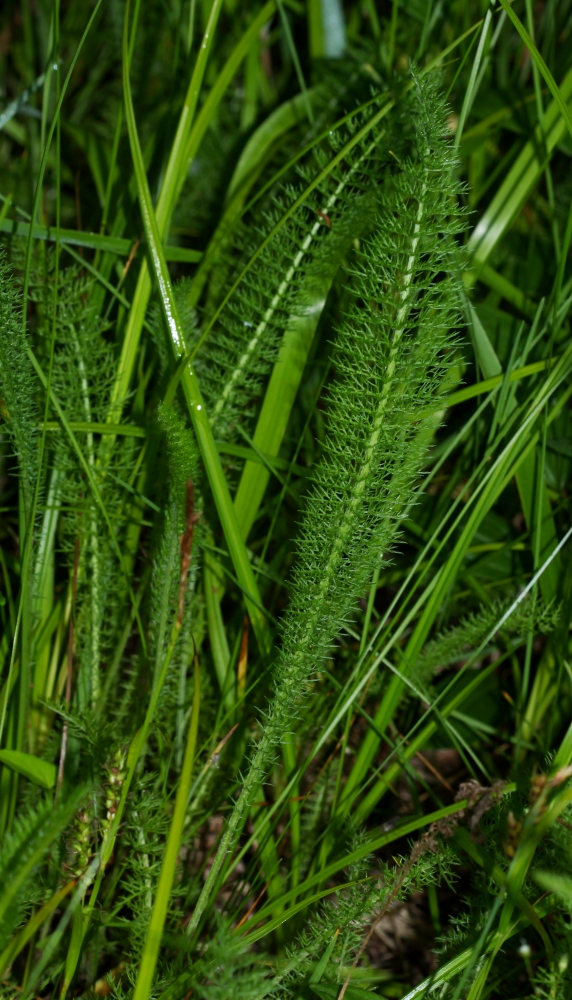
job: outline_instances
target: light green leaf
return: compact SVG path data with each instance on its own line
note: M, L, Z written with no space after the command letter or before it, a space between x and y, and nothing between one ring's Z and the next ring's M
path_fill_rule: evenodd
M25 777L44 788L49 789L55 786L57 774L56 766L31 754L15 750L0 750L0 761L17 773Z
M319 983L326 969L340 932L339 926L334 933L323 955L317 964L310 979L310 985L314 985Z
M49 227L38 225L31 226L26 222L19 222L4 218L0 223L0 231L12 235L28 237L31 229L33 239L48 241L57 241L62 244L79 246L84 248L113 253L118 256L128 257L136 248L136 241L125 238L56 227ZM178 262L195 263L201 260L203 253L185 247L165 246L165 254L168 261ZM139 250L139 257L143 252Z
M502 366L486 332L472 303L468 303L469 312L471 321L471 332L476 355L484 377L486 379L492 378L502 373Z

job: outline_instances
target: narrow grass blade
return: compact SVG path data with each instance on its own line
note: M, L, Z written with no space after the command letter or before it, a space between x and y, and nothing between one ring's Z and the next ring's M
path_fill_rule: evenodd
M312 289L312 299L303 315L292 317L285 332L279 356L271 375L253 438L253 446L272 458L279 452L304 370L316 328L324 307L331 282L325 280ZM258 462L248 461L244 467L234 501L235 511L242 536L246 539L255 520L270 477L270 471Z
M472 268L465 273L465 284L470 288L478 278L480 267L487 262L494 249L512 223L531 192L542 176L546 165L540 151L545 148L549 156L565 134L567 126L562 116L559 103L553 101L545 112L541 130L537 128L533 139L526 143L492 201L481 217L474 229L468 242ZM564 101L569 102L572 91L572 68L566 74L560 87L560 95Z
M168 835L154 903L134 992L134 1000L146 1000L152 989L153 979L161 943L184 825L196 747L200 712L200 676L198 660L195 655L194 674L194 697L187 743L178 786L174 810Z
M0 231L11 236L29 237L31 229L33 239L49 241L105 252L112 253L118 256L129 257L136 247L136 241L124 238L55 227L48 227L5 219L0 222ZM165 246L165 256L168 261L187 263L198 263L202 258L202 252L176 246Z
M368 838L360 847L349 853L341 855L320 871L313 874L305 879L297 886L283 894L280 901L280 907L290 903L300 896L304 896L313 888L327 881L348 866L355 864L394 841L443 818L460 812L466 805L466 800L442 808L424 816L416 816L398 824L391 830L381 835ZM277 903L268 902L257 914L257 920L264 920L273 913ZM258 940L264 935L260 932L255 932Z
M532 39L510 4L505 0L500 0L500 3L525 44L553 96L571 136L572 136L572 118L566 100Z
M228 548L240 586L243 590L256 636L263 654L268 654L271 646L258 588L245 546L241 537L228 487L197 378L192 366L188 363L182 375L182 382L194 430L197 438ZM152 257L153 266L175 357L179 359L185 352L185 342L171 281L164 256L138 139L129 83L127 52L127 32L128 6L126 10L124 37L124 91L127 122L143 220Z
M199 114L193 128L198 99L214 34L222 6L222 0L214 0L185 100L156 207L156 223L158 236L162 241L169 230L172 214L178 199L191 162L218 106L248 50L253 39L274 10L273 0L266 4L243 35L239 43L227 61ZM116 380L112 390L109 420L115 422L119 419L130 385L144 319L151 291L151 281L146 262L143 262L139 275L126 330Z

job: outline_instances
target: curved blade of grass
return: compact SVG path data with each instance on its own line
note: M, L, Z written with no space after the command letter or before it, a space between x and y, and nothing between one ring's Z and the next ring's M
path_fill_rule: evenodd
M75 881L71 881L59 889L29 920L19 933L8 944L0 956L0 976L4 975L6 971L12 964L28 942L43 925L53 912L73 889L76 885Z
M441 404L442 406L451 407L458 404L483 395L490 392L502 384L504 376L500 374L483 380L445 397ZM555 362L551 361L538 361L514 370L508 376L508 382L513 383L545 370Z
M191 418L232 562L240 586L243 590L258 643L263 654L269 654L271 644L257 584L238 525L228 487L197 378L191 364L186 364L181 379ZM129 8L127 4L125 19L123 46L123 77L126 117L142 215L162 305L175 357L178 358L185 353L185 341L153 207L137 132L131 95L127 54L127 27Z
M40 928L75 887L75 881L65 884L29 919L27 924L6 946L0 957L0 976L2 976L26 946L28 942Z
M204 582L203 589L210 647L218 683L227 710L231 711L235 702L234 680L229 674L229 668L231 656L220 606L220 593L224 591L224 584L222 571L220 565L213 554L205 550L204 557Z
M478 87L477 79L483 58L485 48L492 19L492 9L490 6L485 17L474 61L472 66L468 85L465 93L457 127L455 133L454 146L458 147L460 141L463 133L465 122L470 111L475 98Z
M520 466L516 476L516 480L526 524L532 536L533 549L537 549L539 559L544 560L558 543L558 535L544 473L544 464L539 454L532 452ZM544 600L548 603L556 597L562 572L560 560L554 560L539 582Z
M557 544L557 534L544 475L539 479L537 456L532 452L519 467L516 478L526 523L539 545L539 558L544 559ZM473 337L477 359L486 378L498 376L502 371L502 366L493 348L489 338L470 302L469 307L472 320ZM561 569L559 560L554 560L543 575L540 583L545 601L550 602L555 596ZM533 339L541 314L542 306L539 306L531 330L529 339ZM507 388L511 372L503 376ZM540 518L534 516L540 502ZM500 400L498 406L502 409Z
M285 12L282 0L276 0L276 5L279 11L282 28L288 49L293 62L301 94L303 98L306 112L309 122L313 124L314 118L310 101L308 97L308 92L296 46L291 30L287 14Z
M304 95L298 94L282 104L269 115L254 132L246 144L238 160L228 187L226 198L229 205L239 191L244 191L245 184L251 189L253 177L265 160L269 152L281 138L304 119L302 111L305 104ZM312 100L314 93L312 89L307 92L308 99Z
M307 307L302 315L292 316L285 331L279 355L271 374L253 437L253 446L266 455L273 457L277 455L280 449L316 329L324 308L333 279L333 277L315 283ZM237 519L243 539L247 539L255 520L270 477L270 471L258 462L248 460L243 469L234 501Z
M245 943L249 945L266 937L275 931L294 916L315 903L326 897L349 888L359 883L354 881L332 886L314 893L299 902L282 913L268 921L264 926L244 935ZM368 879L359 880L365 883ZM259 919L259 914L257 914L255 919Z
M528 298L525 294L501 274L490 266L486 264L481 266L479 273L479 280L501 296L505 300L513 305L525 316L530 319L534 319L536 311L535 303Z
M50 475L47 497L46 509L39 527L35 556L34 575L37 582L34 600L34 616L37 622L32 639L32 647L35 664L33 673L32 710L28 727L28 747L31 752L35 752L37 740L43 727L42 710L39 702L46 697L45 688L51 654L51 632L43 628L50 619L54 601L55 556L56 532L59 518L63 480L62 470L56 461Z
M275 0L267 0L267 2L258 12L244 32L225 64L221 68L197 118L193 129L187 132L188 136L182 157L175 157L178 164L178 190L174 186L170 196L172 203L170 208L171 214L177 200L191 163L205 134L211 123L214 114L221 100L232 81L241 63L246 57L254 39L258 36L265 23L271 18L276 8ZM156 209L159 211L159 202Z
M427 979L420 983L404 996L401 1000L428 1000L434 990L448 982L467 968L471 962L474 952L474 946L471 946L450 961ZM522 932L529 922L525 917L521 917L511 925L510 931L506 936L505 940ZM539 917L550 911L552 900L544 898L539 908L540 912ZM490 934L483 950L487 953L494 944L495 934Z
M330 941L318 963L316 965L309 981L309 985L315 984L319 983L325 972L340 932L339 926L335 931Z
M255 450L271 456L277 455L281 446L317 326L322 315L332 283L350 242L349 237L340 245L325 269L318 275L311 275L306 284L302 311L291 314L283 338L278 359L273 368L257 423L252 443ZM240 527L246 540L255 520L270 476L270 471L250 462L244 467L234 501ZM324 212L330 213L341 199L344 186L348 184L353 173L350 169L343 183L338 184L324 206ZM366 219L355 216L353 234L357 235L364 227ZM318 222L312 231L313 236L318 232Z

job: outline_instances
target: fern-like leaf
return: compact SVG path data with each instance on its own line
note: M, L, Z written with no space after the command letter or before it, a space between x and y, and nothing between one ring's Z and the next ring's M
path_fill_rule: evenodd
M39 417L35 394L35 381L32 366L27 353L25 335L22 328L19 299L15 283L3 251L0 255L0 391L2 411L11 440L18 460L24 504L27 515L31 509L38 468L37 430Z
M193 919L199 915L230 843L240 826L242 816L275 751L300 709L304 692L354 608L356 600L373 573L395 544L404 505L412 498L414 483L421 472L429 435L434 431L435 421L423 414L437 407L459 322L456 236L462 228L462 212L458 206L459 186L454 177L455 156L447 137L445 107L434 81L415 81L413 119L416 124L414 150L383 195L373 236L363 244L359 265L354 269L353 300L338 335L337 355L340 377L331 391L328 434L302 526L292 598L283 627L283 642L276 669L275 693L251 765Z

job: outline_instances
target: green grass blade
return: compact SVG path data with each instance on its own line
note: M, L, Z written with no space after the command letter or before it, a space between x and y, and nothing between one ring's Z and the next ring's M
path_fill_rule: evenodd
M533 40L507 0L499 0L502 6L527 48L553 96L571 136L572 136L572 118L566 100L536 46Z
M494 249L510 226L531 192L543 174L546 164L540 151L546 147L547 155L551 154L566 132L567 124L562 116L559 103L554 99L545 113L541 130L537 127L533 140L527 142L493 199L473 230L468 243L472 268L465 273L465 284L470 287L477 280L480 267L487 262ZM572 70L568 70L559 89L562 99L568 102L572 93Z
M198 661L195 656L194 675L194 697L188 737L177 792L174 810L168 835L152 913L141 958L137 980L134 991L134 1000L146 1000L152 989L153 979L161 943L185 820L194 759L195 755L200 714L200 675Z
M235 702L235 690L234 678L229 675L229 671L231 656L220 606L220 595L224 590L224 584L221 567L212 553L205 551L204 558L204 594L210 649L220 690L227 710L232 710Z
M243 35L209 94L193 127L197 103L216 26L222 5L222 0L214 0L195 67L191 79L166 169L156 208L156 223L159 236L162 241L168 232L173 211L177 202L191 162L218 106L233 78L240 63L247 53L251 43L274 9L273 0L266 4ZM151 282L147 264L143 262L139 275L122 349L117 378L112 391L109 420L115 422L120 418L121 410L130 385L145 315L151 292Z
M407 819L399 823L391 830L378 836L370 837L358 848L346 854L341 855L320 871L306 878L297 886L283 894L280 901L281 906L291 902L299 897L307 894L310 890L335 876L345 868L358 862L367 857L374 852L403 837L448 816L457 814L466 806L466 802L462 801L442 808L424 816L418 816ZM257 913L257 920L264 920L272 914L277 904L270 902ZM257 941L263 936L261 931L255 932Z
M394 764L388 768L382 780L376 783L354 812L356 821L363 822L382 796L391 786L401 770L401 764ZM433 703L421 719L410 732L407 745L399 747L404 757L409 757L422 747L437 729L437 722L430 722L417 737L411 739L412 732L419 727L429 712L433 710L438 700L445 695L448 688ZM537 583L545 570L564 547L572 535L572 529L569 529L553 552L528 583L513 605L520 603ZM451 699L441 711L445 718L457 709L469 696L473 688L479 685L491 668L484 670L463 690ZM395 687L399 689L404 682L400 677L394 677L399 683L393 687L390 681L391 698L396 699ZM376 726L385 721L384 713L379 710L375 717ZM478 656L478 650L464 664L464 669ZM366 774L362 764L361 778ZM480 649L491 639L489 635ZM379 740L377 732L374 740ZM355 778L351 783L355 786ZM494 631L501 626L497 625Z
M331 283L331 279L315 283L311 291L311 299L304 314L292 317L285 331L279 357L273 368L253 438L253 445L264 454L274 458L279 452L304 370L316 328L323 310ZM248 461L244 467L234 501L237 519L243 538L247 538L254 523L270 477L270 471L257 461Z
M231 558L239 584L243 590L258 643L264 655L270 652L270 640L256 581L238 525L229 491L197 378L192 366L188 363L182 375L182 382L191 418ZM164 255L138 139L129 83L127 52L127 8L124 35L124 90L127 122L143 220L165 317L175 357L178 358L185 353L185 342L171 282Z
M480 71L492 19L492 10L490 6L485 17L474 61L471 70L470 78L464 96L463 103L456 130L454 143L456 148L461 140L465 123L475 99L478 87L477 79Z
M0 222L0 231L12 236L29 237L31 231L33 239L48 241L59 241L60 243L113 254L118 256L129 257L136 247L136 241L124 238L55 227L48 227L5 219ZM186 263L198 263L202 258L202 252L176 246L165 246L165 253L167 261Z

